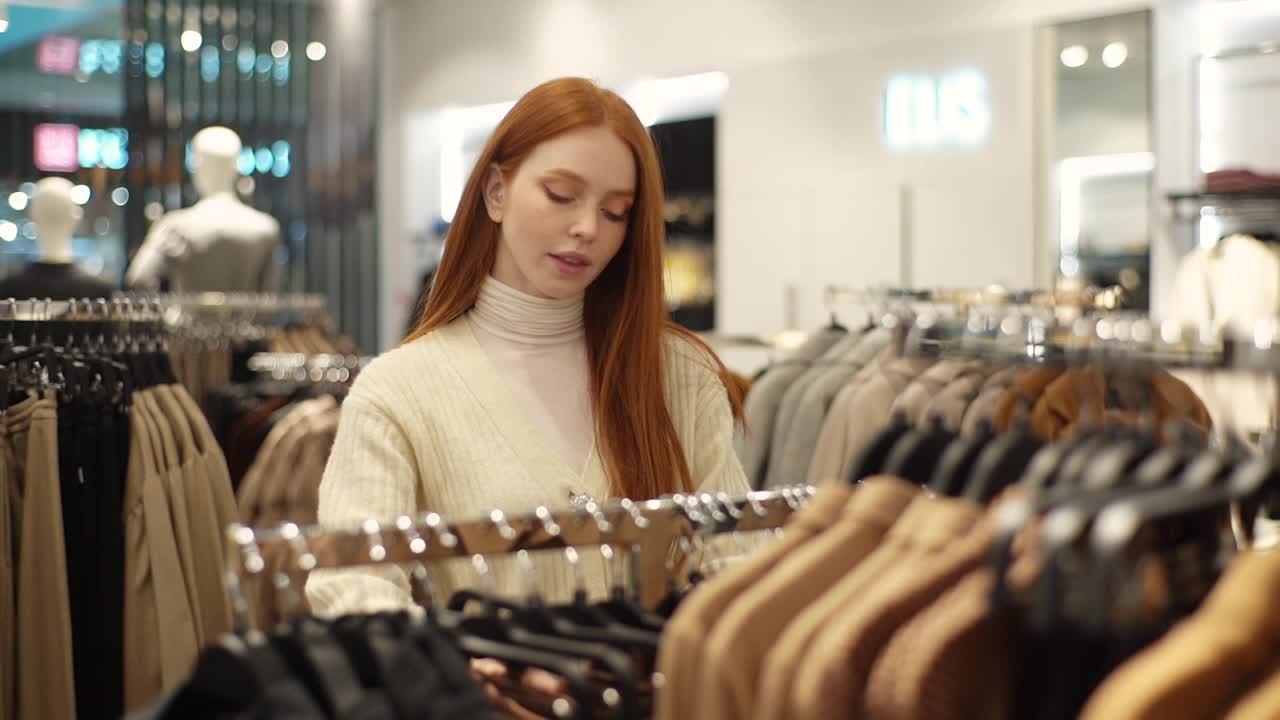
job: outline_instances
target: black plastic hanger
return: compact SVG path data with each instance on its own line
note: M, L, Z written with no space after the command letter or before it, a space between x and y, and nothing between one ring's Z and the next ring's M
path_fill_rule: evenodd
M946 430L940 418L934 417L923 425L915 428L902 435L894 445L885 462L883 473L888 475L905 479L922 486L928 482L938 466L939 460L946 449L956 437L955 433Z
M568 717L585 719L595 717L597 712L603 710L601 696L583 664L574 658L487 639L450 626L432 623L428 629L421 629L416 633L421 642L425 642L424 632L439 633L450 638L455 647L466 656L473 658L491 658L503 662L511 672L517 673L524 668L540 668L553 673L564 680L574 701ZM621 717L620 713L614 711L610 716Z
M1119 577L1124 555L1141 534L1162 521L1175 521L1185 528L1198 523L1206 535L1216 537L1218 520L1233 502L1249 502L1280 490L1280 466L1273 457L1261 454L1235 466L1219 454L1204 453L1191 462L1181 477L1183 484L1166 487L1125 501L1105 511L1126 517L1123 524L1115 523L1107 533L1094 533L1091 546L1095 584L1090 593L1089 617L1099 623L1110 606L1109 579Z
M632 661L626 654L601 643L582 642L531 632L495 616L467 616L455 615L451 618L443 612L437 612L435 616L445 627L457 633L464 642L459 646L469 654L477 648L474 640L484 641L485 656L501 659L506 657L486 652L505 645L507 658L517 654L538 662L529 664L545 668L554 657L591 661L598 667L608 672L620 699L616 717L632 718L638 710L637 679Z
M1124 432L1113 446L1107 457L1099 457L1086 471L1085 483L1090 486L1103 487L1115 487L1132 478L1137 471L1160 447L1158 439L1149 431Z
M652 629L627 624L610 610L608 602L602 605L588 605L586 590L575 590L573 602L569 606L559 607L548 606L536 588L536 572L529 559L528 552L518 553L518 560L525 565L530 581L531 594L522 602L516 602L474 590L467 589L455 593L449 603L449 609L454 612L464 613L468 605L478 603L487 612L506 611L511 622L533 633L584 642L601 642L617 647L646 654L656 654L660 634ZM625 597L618 607L626 606Z
M628 655L602 643L578 641L530 631L502 616L500 612L505 601L498 598L491 592L462 591L460 599L450 599L450 610L434 612L433 617L441 624L466 636L476 637L487 641L517 646L524 649L552 653L564 657L588 660L609 672L621 699L618 717L632 717L638 707L637 677L633 663ZM468 616L461 613L472 597L481 603L483 612L479 615ZM483 579L490 577L488 567L481 556L474 558L474 566Z
M622 580L623 572L622 557L614 547L601 545L601 553L611 564L611 572L613 583L608 592L606 600L596 603L594 607L612 621L606 626L628 627L646 632L650 637L661 632L665 625L664 619L643 606L628 594ZM575 592L575 601L586 596ZM632 562L638 562L638 558L632 557Z
M199 720L205 718L248 717L324 717L322 712L310 694L271 645L258 642L248 643L239 636L227 634L217 640L201 653L189 678L149 716L158 720Z
M963 498L986 505L1007 487L1019 481L1035 453L1042 447L1042 443L1033 435L1027 422L1018 421L1009 431L998 436L985 448L976 461L973 474L965 486Z
M363 689L343 647L331 633L327 624L313 617L299 616L270 636L270 643L282 657L299 680L306 687L328 718L344 718L360 704L363 696Z
M1091 462L1112 445L1116 437L1114 432L1104 430L1085 435L1062 460L1058 470L1052 478L1051 492L1061 495L1080 491L1085 482L1086 474Z
M859 454L851 466L847 479L848 484L855 484L868 477L879 474L898 439L910 430L910 425L904 413L894 413L887 427L880 432Z
M937 466L928 484L928 489L935 495L946 497L958 497L963 490L966 481L973 471L974 466L981 453L994 437L994 433L990 421L982 420L973 432L962 433L949 443L938 461Z

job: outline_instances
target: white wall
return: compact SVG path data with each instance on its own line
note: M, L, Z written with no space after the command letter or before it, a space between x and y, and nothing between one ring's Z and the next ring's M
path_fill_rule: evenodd
M382 201L383 344L394 343L417 284L408 232L433 206L426 180L432 173L430 130L423 130L422 115L447 106L465 106L510 100L542 80L565 74L587 75L616 86L642 79L723 70L731 82L719 120L719 329L729 332L772 333L792 321L810 325L823 314L817 292L828 281L966 285L997 280L1022 285L1032 283L1033 208L1031 26L1058 18L1117 12L1145 5L1141 0L704 0L536 0L401 0L389 7L386 22L391 92L384 99L380 174L387 197ZM890 154L879 142L880 101L890 72L937 72L967 62L987 71L994 122L986 146L927 157ZM799 285L797 306L790 313L782 299L787 285ZM910 263L901 265L903 228L910 226ZM909 197L907 219L900 218L902 197Z
M1032 284L1032 162L1030 80L1031 31L1024 27L935 39L926 44L843 51L733 71L718 125L718 195L720 283L719 324L727 333L776 332L794 321L803 329L824 319L821 291L827 283L860 287L878 283L965 286L1002 282L1023 288ZM988 78L987 96L992 118L989 136L975 147L940 147L924 150L888 149L882 127L882 96L890 77L903 72L935 76L958 68L975 68ZM798 308L787 308L788 286L795 286Z

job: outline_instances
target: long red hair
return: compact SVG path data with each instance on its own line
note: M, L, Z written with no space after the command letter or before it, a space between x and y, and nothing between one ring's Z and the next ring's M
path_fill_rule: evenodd
M669 322L664 300L663 261L665 243L664 194L660 163L654 142L632 108L618 95L583 78L562 78L539 85L520 99L495 129L477 160L463 192L420 321L404 342L409 342L459 318L473 306L497 258L500 227L489 218L483 203L483 182L489 168L496 165L505 176L511 176L536 146L568 131L584 127L608 126L632 150L637 168L637 186L627 234L619 252L585 293L584 321L597 440L614 495L639 499L694 489L693 477L665 401L666 335L670 332L705 352L724 381L729 373L715 353L693 334ZM742 394L734 383L724 382L734 417L741 418Z

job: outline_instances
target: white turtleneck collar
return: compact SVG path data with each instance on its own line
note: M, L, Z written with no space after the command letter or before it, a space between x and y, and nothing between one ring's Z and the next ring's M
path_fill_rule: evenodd
M566 299L544 299L525 294L489 276L482 287L478 298L470 313L470 319L484 332L511 342L533 345L554 345L578 340L584 336L583 314L584 300L582 296Z

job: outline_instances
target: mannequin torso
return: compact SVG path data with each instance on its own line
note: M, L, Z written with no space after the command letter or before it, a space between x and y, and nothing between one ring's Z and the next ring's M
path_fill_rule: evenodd
M275 289L275 271L274 254L280 235L278 222L271 216L245 205L235 196L236 161L241 145L235 133L226 128L210 127L198 133L192 143L197 163L192 179L202 199L191 207L169 213L154 224L129 269L126 280L130 286L155 289L166 279L172 292L239 291L270 291Z

